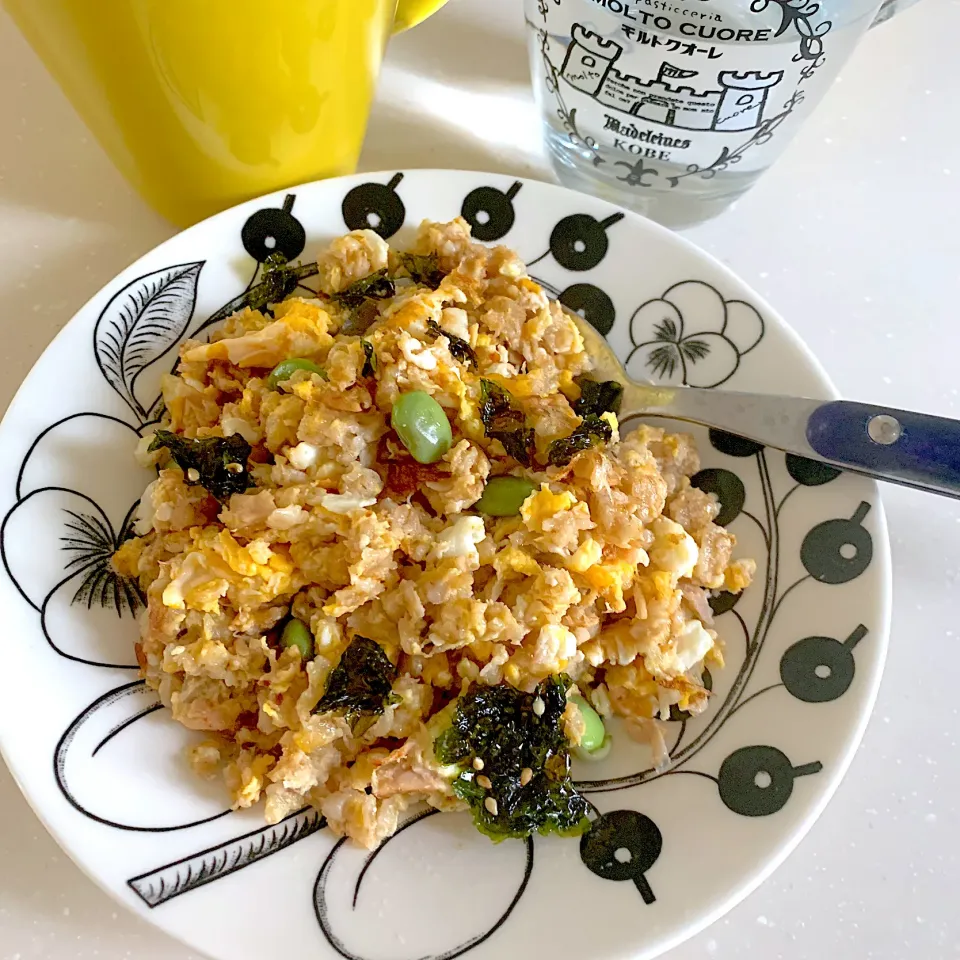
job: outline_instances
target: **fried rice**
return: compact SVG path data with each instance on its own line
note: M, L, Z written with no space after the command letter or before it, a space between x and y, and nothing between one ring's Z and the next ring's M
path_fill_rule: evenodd
M695 715L707 707L704 666L722 666L723 656L707 600L713 591L739 592L750 583L755 564L733 558L735 536L715 523L719 502L690 484L700 465L692 437L642 425L621 437L615 412L603 412L604 436L558 463L551 453L585 421L574 409L592 365L576 322L531 279L514 251L475 244L460 218L445 224L424 222L410 250L400 255L373 231L357 231L334 240L316 262L317 291L300 289L278 303L237 312L206 342L183 343L178 368L163 380L164 421L138 446L137 459L158 472L141 499L134 533L113 557L117 572L138 582L146 601L137 653L143 676L176 721L205 737L189 751L192 767L203 776L221 778L236 809L262 803L270 824L309 804L320 810L332 830L371 848L395 831L405 809L422 801L444 811L466 808L451 771L433 752L438 722L468 689L503 685L529 694L559 676L604 718L620 717L619 729L654 746L664 760L662 724L674 706ZM344 652L358 636L375 642L390 663L390 694L364 723L321 702ZM391 425L391 412L402 394L423 391L439 403L453 428L450 448L433 464L414 461ZM162 430L185 440L235 438L248 455L225 467L248 481L219 498L160 441ZM488 517L473 509L491 478L508 475L531 480L531 491L516 516ZM484 392L497 388L527 430L524 456L484 420ZM308 652L280 641L290 617L307 625L312 642ZM583 737L583 714L572 707L563 712L563 732L572 747ZM269 372L291 357L312 361L277 384Z

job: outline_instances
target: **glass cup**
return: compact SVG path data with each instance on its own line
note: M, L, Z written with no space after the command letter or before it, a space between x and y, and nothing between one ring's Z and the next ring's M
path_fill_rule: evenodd
M533 78L550 157L557 176L564 184L610 200L672 227L690 226L713 217L746 192L782 152L876 17L880 0L634 0L524 0Z
M60 0L2 0L9 13L116 165L154 209L182 226L251 197L313 179L351 173L355 169L385 46L391 31L413 25L443 5L444 0Z

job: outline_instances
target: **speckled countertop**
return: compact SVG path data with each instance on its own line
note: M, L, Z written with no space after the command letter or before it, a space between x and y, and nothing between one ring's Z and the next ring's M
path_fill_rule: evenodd
M960 126L958 116L960 1L926 0L872 31L791 150L735 209L687 235L719 257L778 307L812 347L844 395L960 417L956 355L960 345ZM960 958L960 749L960 702L953 687L954 660L960 639L960 505L893 488L884 493L894 550L894 625L886 679L862 748L833 802L800 847L767 883L725 918L671 954L669 960L831 960ZM0 291L6 334L0 344L0 407L5 407L23 376L73 310L130 261L170 235L172 229L144 207L112 167L6 18L0 16ZM528 89L526 54L518 4L512 0L454 0L439 16L393 43L362 162L363 169L445 165L549 178L539 151L538 122ZM0 763L0 960L122 960L189 960L185 948L122 910L80 873L48 837ZM450 115L438 94L444 84L462 89L472 108Z

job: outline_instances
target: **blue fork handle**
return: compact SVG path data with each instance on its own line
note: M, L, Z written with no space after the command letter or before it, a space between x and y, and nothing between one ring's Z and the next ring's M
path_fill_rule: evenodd
M812 411L807 422L806 439L816 454L842 468L870 474L889 481L944 495L960 498L960 421L947 418L847 401L835 401L823 404Z

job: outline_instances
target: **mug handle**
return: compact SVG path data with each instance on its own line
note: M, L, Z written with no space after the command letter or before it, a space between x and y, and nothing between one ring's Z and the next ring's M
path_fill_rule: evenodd
M418 24L434 13L444 4L447 0L399 0L394 25L394 33L398 33Z

